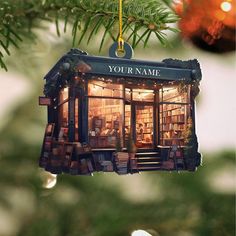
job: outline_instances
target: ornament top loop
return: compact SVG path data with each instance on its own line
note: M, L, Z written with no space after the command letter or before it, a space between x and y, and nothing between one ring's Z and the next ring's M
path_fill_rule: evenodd
M124 50L124 46L123 31L123 24L122 20L123 16L122 15L123 11L122 6L122 0L119 0L119 31L118 46L118 52L122 52L123 54Z
M111 46L109 50L109 56L114 58L118 58L131 59L133 56L133 49L128 43L124 42L123 47L124 45L124 50L122 51L119 50L119 46L118 42L114 42ZM119 56L118 53L121 52L125 54L123 56Z
M117 47L118 52L120 52L124 53L124 40L123 39L119 37L118 42L118 49Z
M133 55L133 50L132 48L129 44L124 41L123 37L122 12L123 14L122 3L123 0L119 0L119 36L117 42L113 43L109 50L109 56L115 58L120 58L131 59Z

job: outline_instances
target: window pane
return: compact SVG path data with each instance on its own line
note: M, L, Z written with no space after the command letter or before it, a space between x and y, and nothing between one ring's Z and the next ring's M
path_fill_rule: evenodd
M58 106L59 111L58 116L59 114L59 120L58 118L59 123L59 127L58 140L61 141L68 141L68 102L69 101L65 102L68 98L68 88L65 88L61 90L59 96L59 108Z
M160 121L161 141L161 145L165 146L178 145L183 146L185 141L184 138L184 134L186 130L187 126L188 117L190 116L190 105L165 104L161 105L160 106Z
M89 98L89 140L91 147L96 148L110 147L115 148L118 136L122 140L123 114L123 100L115 99L105 99Z
M67 141L68 139L68 102L65 103L61 105L60 104L59 111L59 131L58 140L61 141Z
M125 88L125 99L127 100L131 100L131 89L127 88Z
M179 84L178 86L169 86L163 87L160 91L160 102L167 102L184 103L188 103L189 101L189 85L183 85L183 86Z
M119 84L109 83L107 83L100 81L93 80L89 82L88 87L88 95L90 96L94 96L111 97L118 97L122 98L123 96L123 85Z
M65 88L60 91L60 95L58 96L60 96L59 101L60 99L60 103L61 103L67 99L68 99L68 92L69 94L68 90L69 91L67 87Z
M75 100L75 141L79 141L79 100L77 97Z
M128 139L130 133L131 127L131 105L125 105L125 140L129 140Z
M152 147L153 143L153 106L147 106L137 105L136 108L136 146L140 148L148 148Z
M137 89L133 89L133 100L138 101L150 101L150 102L154 101L154 92L153 90Z

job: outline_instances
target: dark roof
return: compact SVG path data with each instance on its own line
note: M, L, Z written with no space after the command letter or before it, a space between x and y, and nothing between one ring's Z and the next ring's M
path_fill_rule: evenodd
M161 62L147 61L132 59L115 58L105 57L91 56L84 52L78 49L72 49L62 57L48 73L45 77L45 79L49 79L62 70L70 69L74 70L70 67L76 66L82 63L82 62L86 63L91 66L91 71L87 74L101 74L102 72L103 66L109 65L128 66L133 66L147 68L157 68L161 70L169 70L174 72L169 74L172 75L174 80L175 75L177 80L179 75L190 75L190 78L185 79L197 80L201 80L201 71L199 63L196 59L185 61L174 59L166 59ZM159 79L163 79L161 74ZM128 76L127 74L123 74L123 76ZM135 75L131 75L129 76L136 77ZM121 74L115 74L118 76Z
M68 53L63 56L47 74L44 78L47 82L46 81L45 89L47 89L47 84L54 87L58 85L60 80L68 81L72 77L79 74L88 74L101 76L110 75L110 76L140 78L154 79L158 81L176 81L181 80L189 82L200 81L202 76L200 66L196 59L185 61L170 58L166 59L161 62L147 61L132 59L115 58L107 57L90 56L85 52L78 49L71 49Z

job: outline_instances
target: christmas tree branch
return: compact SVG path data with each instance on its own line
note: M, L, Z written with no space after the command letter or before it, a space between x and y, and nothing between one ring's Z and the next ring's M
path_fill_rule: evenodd
M10 55L10 46L18 47L24 37L35 37L32 30L41 27L41 22L44 21L54 22L56 26L58 37L62 31L66 32L68 24L72 25L72 37L73 46L76 46L85 39L88 44L97 33L103 31L100 46L100 50L105 42L106 37L110 37L116 41L118 34L118 0L66 0L36 0L32 1L24 0L19 1L7 0L0 4L0 64L2 68L6 68L3 58L5 54ZM161 43L166 46L167 42L166 34L163 32L167 30L178 32L168 24L177 22L178 18L171 9L166 6L168 0L123 0L123 32L126 40L131 41L133 48L142 42L146 46L153 33ZM60 29L60 22L64 22L64 29Z

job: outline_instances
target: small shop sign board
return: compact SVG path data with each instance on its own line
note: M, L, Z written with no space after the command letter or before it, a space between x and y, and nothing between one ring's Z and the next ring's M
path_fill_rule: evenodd
M52 103L51 98L42 96L40 96L39 99L39 105L44 106L51 106Z

